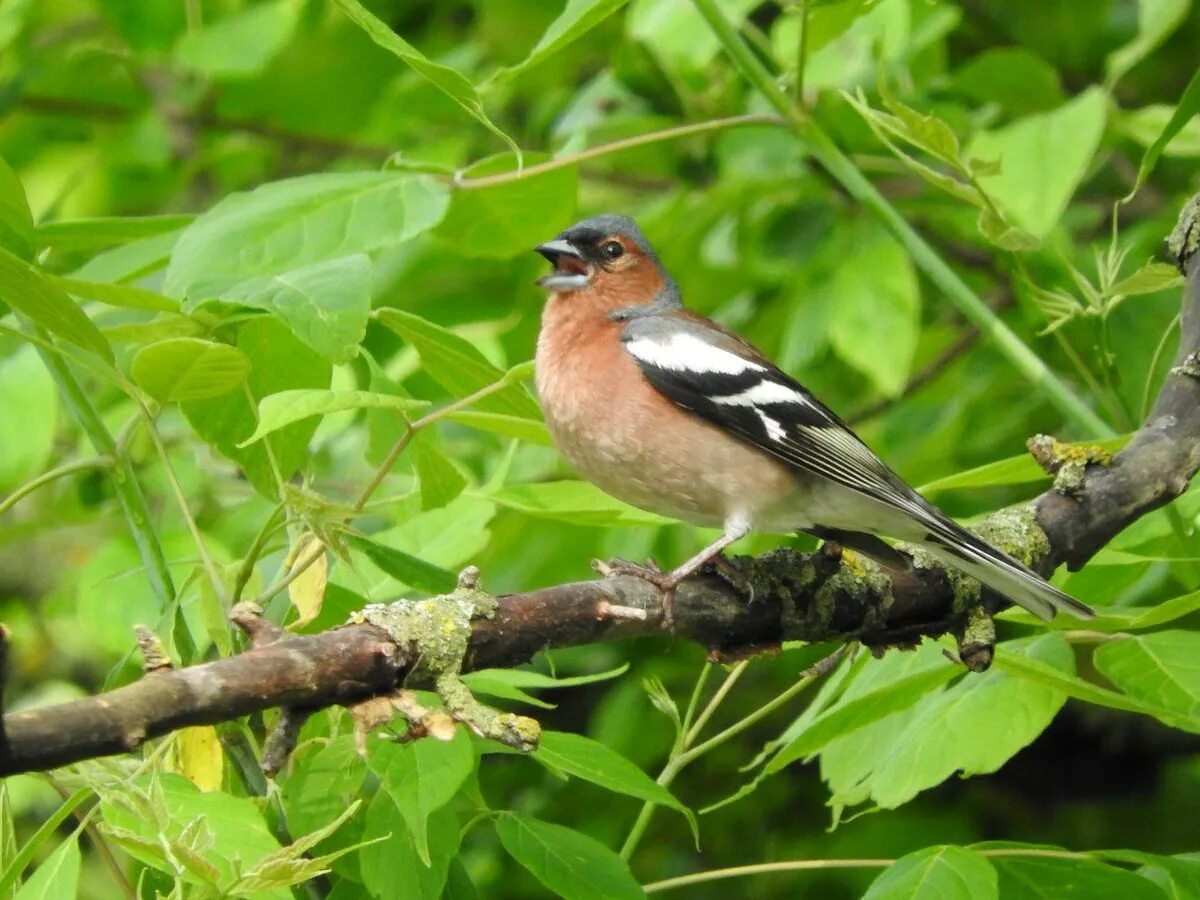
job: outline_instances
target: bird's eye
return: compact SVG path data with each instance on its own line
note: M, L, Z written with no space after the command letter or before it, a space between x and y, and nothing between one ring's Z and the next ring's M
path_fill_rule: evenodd
M617 241L608 241L601 245L600 250L601 254L608 260L613 260L618 258L624 254L625 250L622 244Z

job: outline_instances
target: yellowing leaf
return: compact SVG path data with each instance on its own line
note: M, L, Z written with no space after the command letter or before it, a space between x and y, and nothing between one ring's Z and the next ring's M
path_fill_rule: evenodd
M314 553L319 552L319 556L300 573L290 584L288 588L290 601L299 615L292 627L300 627L311 621L320 613L328 581L328 559L323 546L317 547L318 542L314 535L306 534L297 541L291 554L289 554L292 570L308 561Z
M197 726L181 729L176 735L176 747L177 771L202 791L218 791L222 785L224 762L223 751L215 728L211 726Z

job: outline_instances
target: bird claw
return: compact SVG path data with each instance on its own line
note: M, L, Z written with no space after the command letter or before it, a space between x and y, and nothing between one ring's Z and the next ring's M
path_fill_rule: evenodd
M674 604L675 592L679 580L672 574L664 573L652 559L647 561L646 565L641 565L617 558L607 562L598 559L592 561L592 568L606 578L625 576L635 577L647 582L656 587L661 594L662 610L661 628L675 636Z

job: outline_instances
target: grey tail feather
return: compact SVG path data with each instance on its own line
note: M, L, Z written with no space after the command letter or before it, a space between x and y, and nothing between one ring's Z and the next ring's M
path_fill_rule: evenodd
M1049 584L1046 580L1011 557L953 523L947 520L930 529L924 547L948 564L976 578L984 584L1040 618L1050 621L1058 610L1080 618L1089 619L1095 616L1094 611L1071 596Z

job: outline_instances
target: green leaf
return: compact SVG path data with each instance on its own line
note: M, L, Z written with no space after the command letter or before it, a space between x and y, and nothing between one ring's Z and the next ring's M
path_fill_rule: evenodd
M1116 116L1114 124L1119 132L1146 148L1151 147L1161 136L1178 111L1179 105L1158 103L1144 106L1136 109L1120 110ZM1179 158L1190 158L1200 156L1200 117L1193 114L1192 118L1185 120L1182 126L1161 149L1161 156ZM1196 83L1194 79L1185 90L1184 96L1190 98L1190 88Z
M192 288L186 310L193 310L211 298L274 313L307 345L334 364L347 362L357 355L358 347L364 336L371 306L372 269L369 258L362 253L326 260L277 274L262 276L231 284L203 283Z
M1112 295L1132 296L1153 293L1182 286L1185 282L1175 266L1160 262L1149 262L1129 276L1113 285L1108 293Z
M351 547L365 554L379 569L406 585L431 594L440 594L452 590L456 583L456 576L451 572L410 554L358 535L346 534L343 539Z
M482 89L493 83L506 81L536 66L600 24L623 6L628 0L567 0L564 9L545 31L526 57L518 64L499 70Z
M526 692L524 688L537 689L565 688L598 682L617 677L628 670L627 663L606 672L562 678L555 678L535 671L520 669L493 669L477 670L463 675L463 679L473 692L509 699L547 709L555 708L554 704L547 703Z
M463 566L475 560L488 545L490 534L487 526L495 513L495 505L484 499L464 494L440 509L417 512L414 503L408 514L401 517L401 524L371 535L372 542L398 551L441 569L434 580L432 571L425 576L427 593L441 593L442 589L432 590L431 579L443 586L447 573L459 571ZM368 557L356 561L356 572L334 573L334 580L372 600L383 597L391 599L402 592L395 582L398 576L389 574Z
M1200 70L1197 70L1186 87L1171 116L1158 135L1148 147L1140 163L1135 183L1129 193L1124 199L1128 201L1140 188L1153 170L1163 152L1185 127L1194 122L1200 114Z
M590 482L578 481L557 481L512 485L487 494L488 498L501 506L533 516L582 525L607 526L670 525L674 520L635 508L606 494Z
M113 360L113 354L108 342L92 322L75 303L36 269L5 249L0 248L0 300L32 321L58 336L84 349L95 353L110 364Z
M980 212L977 222L977 226L981 234L998 247L1015 252L1022 252L1037 249L1041 242L1037 237L1022 229L1012 225L993 208L985 206Z
M179 312L181 308L179 301L146 289L124 285L93 282L70 278L54 276L48 276L50 281L58 288L80 299L96 301L117 307L175 313Z
M175 57L187 67L212 79L243 78L259 74L290 40L298 20L301 6L293 0L275 0L271 2L250 6L197 28L188 28L175 48Z
M500 413L478 411L469 409L454 412L447 415L448 419L473 428L520 440L537 445L552 447L554 443L544 423L539 420Z
M191 337L181 337L150 344L140 349L133 358L131 372L133 380L152 397L162 403L201 400L222 396L236 390L245 380L250 368L250 361L243 352L229 345Z
M1147 56L1178 28L1186 17L1192 0L1138 0L1138 28L1136 36L1128 43L1110 53L1105 62L1106 85L1110 90L1130 69Z
M1037 482L1047 480L1051 478L1028 452L940 478L922 485L918 490L922 494L964 489ZM1072 443L1067 446L1080 448L1098 447L1114 452L1118 451L1128 443L1132 435L1126 434L1100 440Z
M1045 111L1061 105L1065 100L1058 71L1043 59L1024 47L1001 47L972 56L952 76L954 86L973 100L983 103L995 103L1005 108L1010 114L1021 115Z
M460 834L458 816L449 807L442 807L431 812L427 820L426 831L430 861L426 864L418 854L413 835L397 803L387 790L376 792L367 812L362 835L363 840L386 839L362 849L358 855L363 884L373 897L383 900L439 900L446 883L450 866L458 853Z
M945 689L928 692L913 706L829 742L820 752L821 773L833 792L832 803L837 809L869 800L883 809L894 808L959 771L969 775L995 771L1045 729L1067 698L1060 691L1018 679L997 664L989 672L967 676ZM996 659L1032 659L1055 671L1073 674L1073 653L1059 634L1050 633L1031 640L1006 641L997 648ZM844 695L846 702L873 684L891 680L897 673L945 665L939 644L928 641L914 657L889 663L889 658L872 662L865 670L873 679L859 676Z
M24 346L11 356L0 358L0 440L0 496L42 472L51 459L58 420L59 400L53 379L32 347Z
M428 374L445 389L458 397L465 396L506 378L506 374L487 360L470 341L441 326L415 315L397 309L385 308L376 312L379 322L398 334L416 349ZM519 383L519 378L511 377L511 384L498 392L479 400L474 406L481 410L540 420L540 410L525 386Z
M899 119L871 108L860 90L857 96L843 90L842 96L864 119L878 138L907 168L932 185L967 203L979 206L982 202L977 189L955 177L930 166L907 153L893 141L891 137L901 137L904 130Z
M716 56L720 46L716 36L689 0L633 0L626 18L626 30L630 37L643 43L678 78L680 70L698 75ZM724 16L736 26L758 5L757 0L717 0Z
M881 686L876 690L855 697L847 702L835 704L813 720L772 758L763 770L768 774L780 771L795 760L804 758L818 752L832 740L857 730L914 705L924 696L962 673L948 661L946 665L921 670Z
M1098 670L1126 694L1166 708L1176 710L1200 721L1200 633L1180 630L1168 630L1110 641L1097 647L1093 659Z
M543 730L539 745L534 755L540 762L611 791L670 808L680 812L688 821L694 834L698 836L698 827L693 813L668 790L627 759L602 743L578 734Z
M476 90L469 80L456 70L431 60L394 32L382 21L366 9L356 0L333 0L339 9L377 44L396 56L449 97L477 121L507 144L520 160L521 151L517 144L487 116Z
M357 751L354 737L348 734L334 737L324 744L308 744L298 748L287 771L280 776L282 799L290 828L298 832L311 832L326 827L335 820L360 792L367 773L367 767Z
M834 274L829 289L832 299L832 310L828 328L831 343L840 358L868 377L884 396L898 396L907 382L916 348L920 322L920 297L914 268L902 246L878 225L864 221L855 228L852 242L847 249L847 261Z
M998 656L993 665L1024 680L1049 687L1070 697L1105 707L1130 712L1153 716L1169 726L1193 733L1200 733L1200 717L1184 715L1176 710L1125 694L1104 688L1070 674L1065 674L1034 659L1015 657L1006 657L1002 659Z
M54 836L56 831L79 805L93 796L93 792L88 788L80 788L66 798L60 806L43 821L39 825L36 831L24 844L16 855L6 865L0 879L0 896L11 897L14 887L32 859L44 842Z
M453 193L449 210L436 232L461 255L503 259L529 254L532 247L574 222L579 181L578 166L566 166L497 184L472 186L468 180L462 188ZM461 176L468 179L512 172L518 169L518 162L512 154L501 154L474 164L461 172ZM530 154L526 163L537 163L548 157L543 154Z
M968 147L968 156L985 159L999 159L1002 169L1001 173L979 176L979 183L1015 224L1038 238L1044 238L1057 223L1092 161L1104 129L1108 99L1102 89L1093 86L1057 109L1028 116L998 130L979 134Z
M921 897L935 897L939 900L999 900L998 874L988 859L976 852L962 847L943 845L923 849L902 857L885 870L872 884L862 900L904 900Z
M245 448L259 441L267 435L293 424L310 418L348 410L367 409L385 409L403 413L427 407L427 401L395 395L353 390L286 390L263 397L258 404L258 423L254 433L238 444L238 448Z
M151 866L170 872L162 860L164 843L177 854L196 857L196 863L180 860L185 867L184 880L190 884L207 884L214 875L221 885L233 884L240 872L252 868L258 861L281 848L252 800L220 792L203 793L180 775L158 774L133 779L132 786L145 801L136 803L137 796L129 796L129 786L103 791L101 806L106 830L121 829L135 841L117 841L131 855ZM265 895L282 900L288 896L285 892Z
M194 289L221 281L228 287L231 278L281 274L320 262L396 246L432 228L444 215L448 202L448 190L438 181L425 177L383 172L355 172L308 175L267 184L248 192L228 195L186 228L173 248L162 290L170 296L192 296Z
M158 271L167 265L171 252L182 234L182 229L133 241L98 254L74 272L72 278L101 283L120 283L132 281Z
M15 895L15 900L55 900L77 896L81 864L81 855L76 834L72 834L61 843L38 867Z
M20 36L25 25L29 14L34 7L33 0L10 0L0 6L0 51L4 51Z
M567 900L618 900L643 897L644 893L630 872L626 863L615 853L589 836L565 827L512 813L504 813L495 820L496 831L505 850L519 863L533 874L548 890Z
M319 422L312 418L289 425L268 437L272 453L268 455L264 441L242 449L238 445L252 435L257 425L256 404L265 396L296 389L325 389L329 385L332 366L295 338L289 329L273 317L262 316L240 325L235 346L249 358L251 367L248 378L249 398L240 392L217 398L182 403L182 410L200 437L241 467L250 481L266 497L277 498L279 489L274 470L277 465L280 478L287 480L308 458L307 446Z
M36 239L39 247L59 252L93 251L102 248L174 234L192 222L196 217L187 213L138 217L90 218L58 220L39 224L36 228Z
M12 803L8 783L0 780L0 872L4 872L16 861L18 853ZM0 897L10 900L12 892L4 889L0 889Z
M1009 842L988 842L974 845L972 849L993 851L989 858L998 875L1000 896L1005 898L1014 897L1024 900L1095 900L1099 898L1120 898L1124 900L1165 900L1162 890L1149 880L1135 873L1091 859L1070 856L1059 848ZM1034 851L1026 855L1021 855L1020 850ZM1009 855L1000 851L1015 851Z
M414 467L418 476L422 510L428 510L443 507L460 495L467 486L467 480L449 459L436 431L427 428L418 433L411 446Z
M6 249L22 260L32 260L35 251L34 228L32 217L21 181L2 156L0 156L0 249Z
M232 895L253 898L260 896L260 892L302 884L330 871L333 862L345 855L363 849L371 843L383 839L379 838L350 844L319 855L307 855L319 844L330 838L358 811L362 801L356 800L344 808L332 822L322 828L296 839L286 846L265 856L239 878L228 890Z
M946 164L956 168L960 166L958 137L949 125L935 115L920 113L900 101L892 95L885 78L880 78L878 84L881 99L894 116L888 124L893 133Z
M391 796L409 829L417 855L426 867L432 863L427 825L430 815L450 802L475 768L476 758L471 739L464 728L459 728L451 741L419 740L403 744L374 740L369 751L368 762L371 769L379 776L382 788Z

